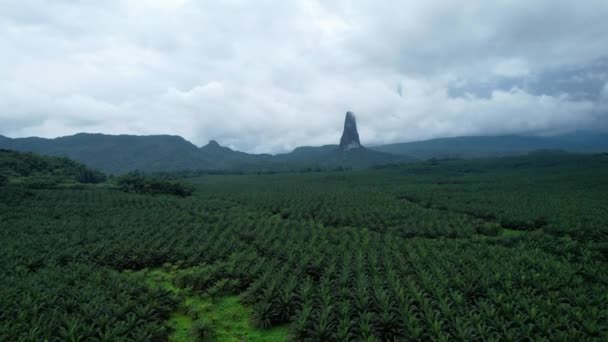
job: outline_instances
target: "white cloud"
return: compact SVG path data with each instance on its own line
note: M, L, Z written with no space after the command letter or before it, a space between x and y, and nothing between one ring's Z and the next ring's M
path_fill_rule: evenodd
M510 77L522 77L528 75L530 72L528 65L524 60L518 59L509 59L507 60L501 61L495 64L493 68L493 73L499 76Z
M586 65L608 54L607 2L598 0L577 4L567 1L512 1L499 3L476 0L465 4L441 1L380 3L376 1L301 1L288 2L262 1L112 0L101 2L24 0L0 5L0 134L11 136L39 135L49 137L84 132L150 134L178 134L200 145L213 138L240 150L259 152L280 152L301 145L317 145L338 142L345 110L357 111L362 142L366 145L465 134L542 133L598 127L606 120L603 101L550 93L540 95L518 87L490 89L486 97L473 91L462 97L448 96L451 85L483 83L498 77L530 78L547 69L556 70L573 65Z
M170 10L174 10L179 8L183 6L190 1L188 0L145 0L141 2L146 5L150 6L154 8L165 10L169 9Z

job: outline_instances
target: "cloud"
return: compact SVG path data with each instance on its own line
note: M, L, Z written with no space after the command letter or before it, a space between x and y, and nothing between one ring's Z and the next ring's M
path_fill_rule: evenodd
M601 93L601 98L604 100L608 100L608 81L603 87Z
M153 134L179 134L199 145L212 138L237 149L253 152L282 152L301 145L337 144L346 110L356 111L362 142L368 145L455 135L519 133L530 134L549 134L578 129L604 128L608 120L605 85L608 81L608 21L608 2L593 0L580 4L559 0L492 2L477 0L465 4L440 1L381 3L374 1L295 1L291 2L230 0L216 1L157 0L136 1L110 0L102 2L25 0L0 4L0 135L57 137L82 131L112 133Z

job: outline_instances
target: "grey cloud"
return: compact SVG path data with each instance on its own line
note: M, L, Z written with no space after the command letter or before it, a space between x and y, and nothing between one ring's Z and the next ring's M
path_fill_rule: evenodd
M586 65L578 66L569 66L553 69L543 70L535 74L515 77L504 77L498 76L480 81L473 81L469 83L460 83L456 82L447 89L451 96L465 96L469 94L489 98L494 90L509 90L516 87L535 95L547 95L558 96L565 93L571 100L599 100L604 85L608 80L608 58L601 58Z
M93 132L147 134L178 134L200 145L211 139L241 150L256 152L282 152L301 145L337 143L345 110L356 111L363 145L469 134L537 133L604 127L607 117L607 79L608 33L608 2L591 0L581 4L568 1L450 2L304 1L282 2L273 1L111 0L102 2L26 0L0 3L0 124L0 134L12 136L37 135L50 137L86 131Z

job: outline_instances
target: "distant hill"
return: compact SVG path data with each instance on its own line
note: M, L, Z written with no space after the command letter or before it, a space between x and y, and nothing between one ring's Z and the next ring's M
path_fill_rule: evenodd
M162 135L146 136L93 134L81 133L75 135L52 139L38 138L20 138L12 139L0 135L0 148L71 158L92 168L113 174L120 174L135 170L150 172L166 172L188 170L293 171L310 169L361 168L384 164L410 162L421 159L440 158L471 158L505 156L524 154L538 150L559 150L582 153L608 152L608 134L594 133L580 133L547 137L523 136L481 136L446 138L378 146L367 148L361 146L356 148L345 150L336 145L326 145L318 147L298 147L291 152L277 155L263 154L250 154L233 150L214 141L200 148L179 136Z
M286 154L281 154L274 156L274 161L289 164L294 164L314 166L325 168L330 168L338 166L357 169L377 165L402 162L412 162L416 160L405 156L399 156L392 154L377 151L362 147L345 150L340 149L338 145L326 145L318 147L298 147L291 152Z
M253 168L258 165L271 162L272 160L272 155L268 154L249 154L244 152L236 151L224 146L221 146L216 140L211 140L208 144L202 147L198 150L198 154L204 159L205 163L199 165L198 169L221 169L225 170Z
M446 138L378 146L366 148L362 146L345 150L336 145L327 145L316 147L299 147L288 153L274 155L266 154L250 154L233 150L212 140L206 145L200 148L179 136L161 135L146 136L93 134L81 133L75 135L52 139L38 138L20 138L12 139L0 135L0 148L71 158L88 166L112 174L121 174L135 170L150 172L167 172L187 170L218 170L251 172L260 171L294 171L318 169L352 168L356 169L379 165L409 162L434 158L474 158L519 155L538 150L559 150L581 153L594 153L608 151L608 134L596 133L579 133L549 137L521 136L481 136Z
M110 173L122 173L133 170L160 171L189 169L198 167L206 162L196 146L180 137L164 135L149 136L89 134L82 133L75 135L50 139L38 138L0 139L0 147L21 151L34 152L47 155L68 157L83 163L91 167Z
M166 135L146 136L93 134L81 133L76 135L50 139L32 137L12 139L0 136L0 148L71 158L93 168L112 174L121 174L136 170L147 172L166 172L186 170L296 171L304 169L320 168L325 169L344 167L349 168L363 168L375 165L411 160L411 158L402 157L363 148L346 151L340 151L336 145L296 148L293 152L274 156L269 154L250 154L233 150L214 141L200 148L180 137Z
M341 146L329 145L318 147L300 147L289 153L276 155L264 154L250 154L233 150L213 140L206 145L200 148L178 136L161 135L145 136L90 134L84 133L51 139L33 137L11 139L0 135L0 148L32 152L49 155L68 157L81 162L89 166L111 174L120 174L136 170L147 172L168 172L190 170L218 170L251 172L258 171L292 171L345 168L365 168L376 165L412 161L412 158L367 149L360 144L354 114L347 111Z
M413 142L392 144L370 147L374 150L393 154L410 156L422 159L439 158L471 158L505 156L524 154L537 150L560 150L581 153L592 153L608 151L608 134L602 133L586 133L580 132L571 134L548 137L507 135L501 136L478 136L443 138Z

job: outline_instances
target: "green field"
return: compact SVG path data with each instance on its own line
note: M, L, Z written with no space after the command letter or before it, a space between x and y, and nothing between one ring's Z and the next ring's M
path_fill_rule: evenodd
M204 339L222 341L285 341L288 337L288 331L287 326L274 327L270 329L263 329L253 326L250 321L251 315L251 308L244 306L237 295L218 295L211 296L207 294L201 295L174 285L175 278L198 271L196 267L184 269L179 269L173 266L165 265L166 267L149 270L145 269L136 273L145 275L149 287L167 289L181 298L181 302L177 309L170 317L167 324L171 332L168 338L172 341L195 341Z
M77 178L86 173L70 164L69 169L79 171L54 181L62 166L37 167L38 172L13 172L15 162L0 164L0 230L0 341L36 340L257 341L307 340L321 341L372 340L487 340L606 341L608 336L608 156L538 153L527 156L467 161L444 160L358 171L291 173L268 175L210 175L180 180L193 188L192 196L163 195L149 186L121 188L115 180L84 183Z

